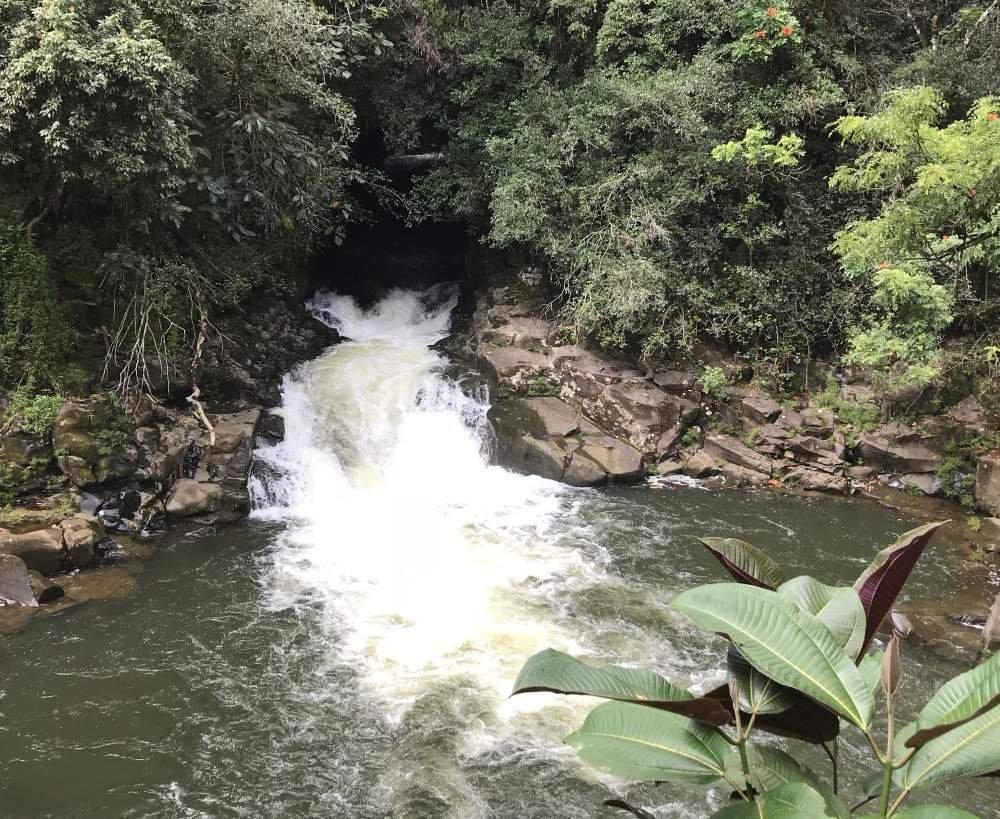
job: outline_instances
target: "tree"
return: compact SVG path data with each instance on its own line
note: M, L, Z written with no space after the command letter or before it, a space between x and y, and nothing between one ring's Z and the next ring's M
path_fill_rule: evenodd
M981 329L995 322L999 305L992 276L1000 257L1000 98L980 99L966 117L941 126L948 107L939 93L927 86L889 93L882 110L870 116L849 116L839 119L833 127L846 143L860 147L860 155L851 163L840 167L829 181L834 189L880 195L881 205L877 216L854 222L838 234L834 247L848 275L871 284L875 312L853 336L851 360L881 372L887 387L928 383L937 373L939 341L955 317L965 329Z

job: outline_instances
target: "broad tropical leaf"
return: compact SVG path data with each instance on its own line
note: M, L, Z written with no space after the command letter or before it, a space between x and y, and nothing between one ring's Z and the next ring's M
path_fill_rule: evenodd
M917 748L933 739L975 718L1000 704L1000 652L977 667L952 679L939 690L918 714L914 722L903 729L907 736L905 743L906 747Z
M935 522L912 530L902 535L896 543L879 552L870 565L854 584L866 612L867 622L865 635L860 654L867 648L882 622L888 613L931 537L944 522Z
M749 766L751 771L750 782L759 793L766 793L788 783L802 782L808 785L822 795L828 813L841 819L849 819L850 813L848 806L840 799L809 769L801 765L787 753L775 747L756 745L747 747ZM733 761L733 768L729 778L736 781L742 778L742 770L737 756Z
M873 693L880 688L883 660L884 662L884 651L879 650L865 655L858 664L859 671Z
M757 714L771 714L783 712L792 706L800 695L794 690L780 684L760 672L749 663L734 646L730 646L726 659L729 678L736 683L741 711L750 715Z
M949 806L930 804L926 804L902 809L893 814L893 819L980 819L980 817L967 811ZM877 816L874 814L866 814L866 816Z
M630 703L610 702L601 705L590 712L581 728L565 739L568 744L575 747L583 760L597 768L632 781L668 781L698 784L712 784L722 779L726 769L727 759L734 751L718 730L683 716Z
M866 729L870 726L874 711L874 697L857 668L825 626L814 616L798 609L794 604L775 592L740 584L716 584L692 589L677 596L671 604L705 629L727 634L746 659L760 671L780 683L803 693L834 710L859 727Z
M761 550L751 544L741 540L732 538L706 538L699 540L730 573L735 579L743 583L770 589L776 588L785 582L785 576L776 564Z
M828 586L808 576L800 576L787 581L776 590L790 600L800 609L816 616L831 632L849 657L855 658L859 655L866 631L866 614L858 593L851 588Z
M762 794L753 802L742 802L728 807L714 814L712 819L824 819L836 819L836 814L829 813L822 795L804 782L790 782Z
M732 713L716 700L703 697L695 697L688 691L672 684L651 670L610 665L598 667L591 666L563 652L548 649L531 656L522 669L515 683L512 695L541 691L575 695L590 695L618 701L633 702L682 714L713 725L724 725L732 721Z
M928 742L919 748L902 772L902 787L909 790L928 788L952 779L977 776L997 771L1000 767L1000 708L992 708L979 716Z

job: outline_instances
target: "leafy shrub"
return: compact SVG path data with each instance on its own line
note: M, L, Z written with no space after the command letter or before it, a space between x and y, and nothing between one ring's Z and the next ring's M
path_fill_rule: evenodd
M584 761L627 780L727 786L739 801L714 814L714 819L767 819L771 817L848 817L851 811L837 794L837 755L829 754L834 767L832 789L791 754L770 744L748 742L766 733L824 746L838 738L843 723L863 733L878 764L878 817L934 816L938 819L975 819L970 813L946 806L902 807L912 794L957 779L1000 771L1000 654L945 684L909 724L896 731L896 699L901 680L900 640L894 636L885 649L869 650L877 631L939 523L932 523L903 534L895 544L881 551L852 587L831 587L807 576L789 579L768 556L750 544L734 539L705 539L701 541L738 582L701 586L678 595L671 604L704 629L727 637L727 683L699 697L650 670L617 666L593 667L560 652L546 649L528 660L515 683L514 695L538 691L596 696L609 701L592 709L581 728L566 739ZM885 736L876 736L877 689L888 718ZM616 806L637 816L649 815L640 809L620 802Z
M37 389L57 386L75 335L65 311L58 302L45 260L20 229L0 222L0 382L14 383L27 382Z
M727 387L727 381L725 373L723 369L719 367L706 367L703 371L700 379L705 393L713 398L719 400L723 400L728 396Z
M4 414L2 427L8 427L15 424L25 431L40 437L49 433L64 399L62 395L40 394L33 394L25 387L19 387L15 392Z

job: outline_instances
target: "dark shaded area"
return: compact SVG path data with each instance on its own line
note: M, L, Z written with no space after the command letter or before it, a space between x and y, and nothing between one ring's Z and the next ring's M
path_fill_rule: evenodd
M422 289L441 282L461 281L466 278L466 253L470 239L463 225L459 223L431 223L410 227L395 219L387 218L374 225L352 225L343 245L331 247L317 255L310 265L308 276L310 291L326 289L353 296L364 306L372 304L394 288Z

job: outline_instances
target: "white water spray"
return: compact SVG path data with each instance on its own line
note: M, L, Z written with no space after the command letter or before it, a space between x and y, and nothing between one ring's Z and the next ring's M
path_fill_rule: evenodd
M471 754L495 742L518 712L540 708L539 698L505 699L524 659L543 647L577 648L573 633L557 621L546 596L554 584L588 586L603 576L602 566L584 551L545 536L553 521L571 512L575 491L543 479L516 475L486 463L486 402L469 396L440 373L445 362L428 347L446 335L454 300L435 304L419 294L396 291L367 313L348 298L323 293L312 302L314 313L350 339L288 378L284 385L285 441L256 455L281 477L253 485L258 517L288 521L268 581L275 606L317 606L331 645L331 660L359 668L362 685L397 722L418 699L458 679L489 711L462 740ZM566 705L565 722L543 741L552 742L579 717L580 707Z

